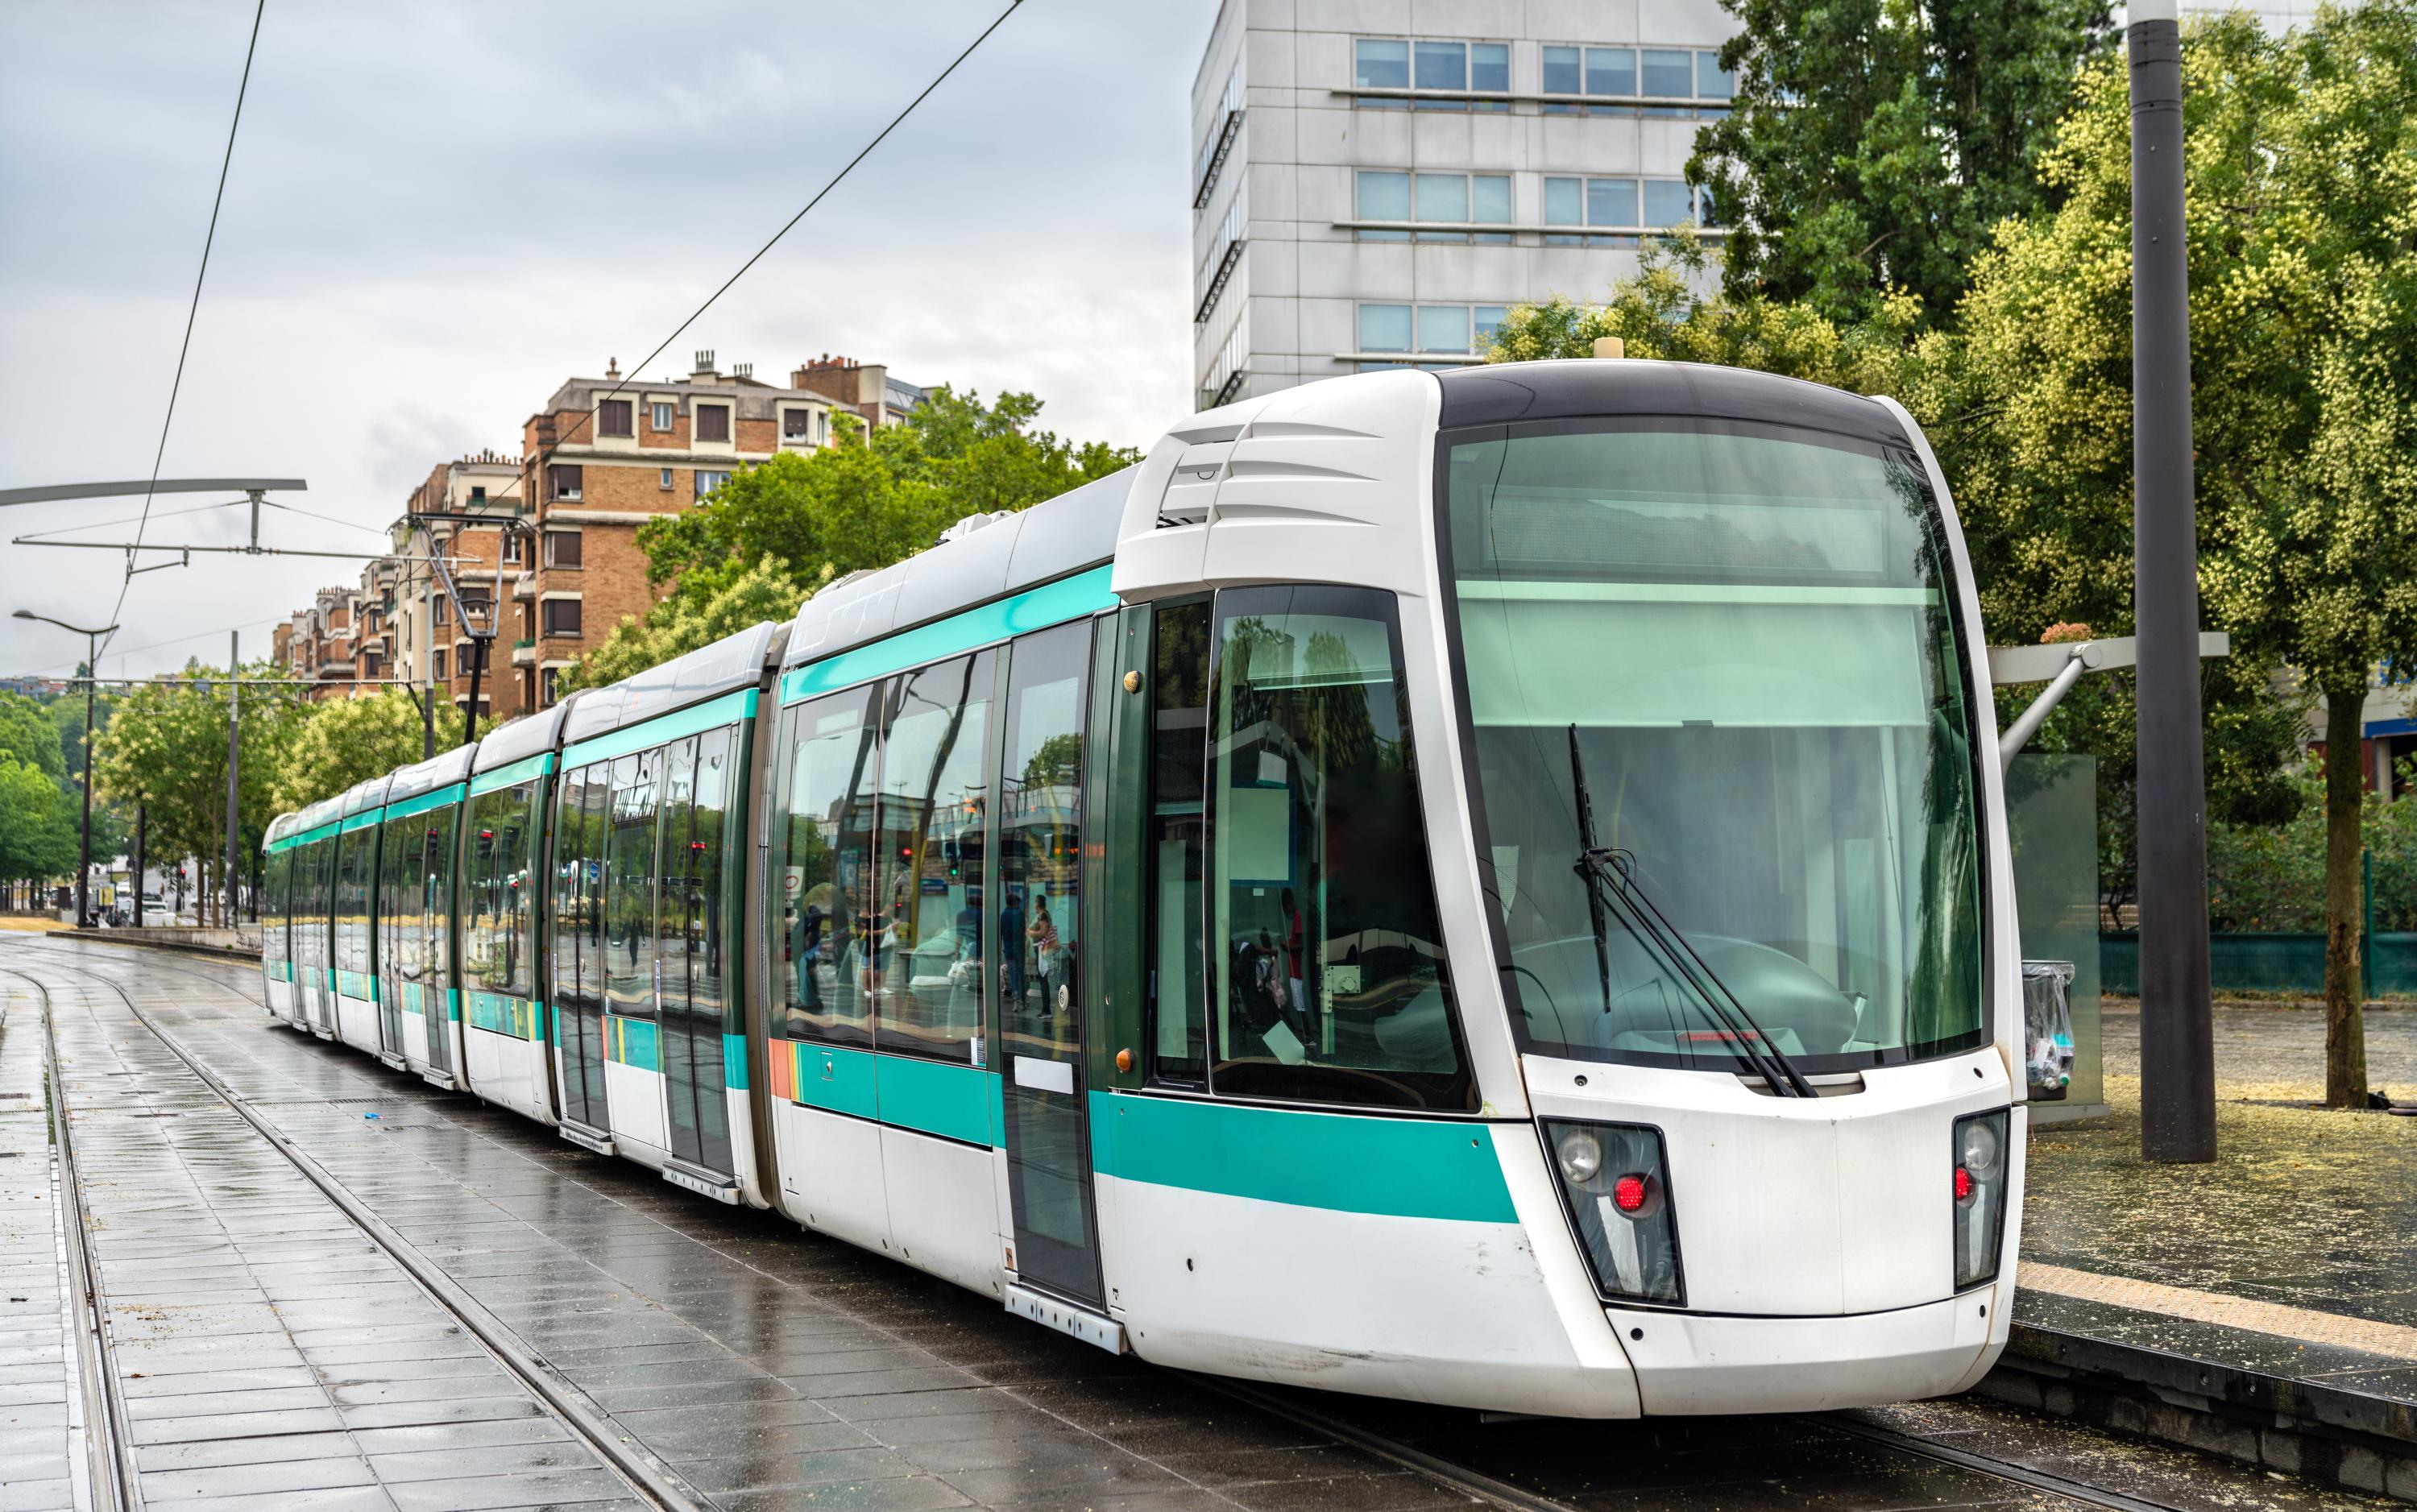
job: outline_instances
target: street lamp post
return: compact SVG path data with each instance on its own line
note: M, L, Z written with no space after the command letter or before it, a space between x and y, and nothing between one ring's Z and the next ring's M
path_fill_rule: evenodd
M93 926L89 904L89 879L91 856L91 828L92 774L96 686L98 681L97 648L99 638L114 632L116 625L94 630L78 627L22 609L14 611L14 618L47 623L87 638L86 678L87 704L84 739L82 844L77 886L77 929L88 929Z

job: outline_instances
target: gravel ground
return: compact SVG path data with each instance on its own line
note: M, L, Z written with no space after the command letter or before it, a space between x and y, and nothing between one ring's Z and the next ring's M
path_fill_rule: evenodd
M2110 1002L2105 1019L2109 1118L2037 1128L2031 1136L2024 1232L2026 1259L2417 1326L2417 1118L2309 1107L2323 1090L2323 1021L2314 1010L2228 1005L2215 1013L2219 1157L2206 1166L2151 1166L2141 1161L2137 1008ZM2367 1011L2370 1084L2417 1103L2417 1010Z

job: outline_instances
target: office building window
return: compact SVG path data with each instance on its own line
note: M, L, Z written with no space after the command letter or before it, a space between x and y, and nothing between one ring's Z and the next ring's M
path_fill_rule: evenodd
M1363 354L1399 354L1409 359L1421 355L1482 355L1507 315L1507 305L1425 304L1368 304L1359 306L1359 351ZM1445 368L1460 364L1421 364L1408 361L1362 361L1359 370L1369 371L1413 366Z
M1720 67L1718 51L1699 51L1695 54L1695 94L1698 98L1725 101L1734 98L1735 82L1733 73Z
M1360 38L1355 43L1356 86L1361 88L1405 89L1409 87L1409 44L1406 40L1387 38ZM1401 108L1402 102L1384 102L1391 108Z
M1357 174L1357 219L1363 220L1406 221L1411 219L1410 175L1406 173L1362 170ZM1407 231L1361 229L1357 235L1364 241L1407 241Z
M655 401L650 406L650 428L657 432L668 432L674 428L676 406L671 402Z
M1628 228L1640 224L1637 219L1637 185L1635 180L1624 178L1590 178L1586 181L1586 222L1591 226Z
M1415 217L1421 221L1467 223L1468 217L1467 174L1415 174ZM1440 233L1421 230L1417 235L1421 241L1467 241L1466 233Z
M730 440L730 408L725 404L700 404L694 406L695 439L700 442L726 442Z
M1361 38L1355 40L1355 85L1361 88L1463 94L1469 91L1508 92L1510 88L1509 43L1437 39ZM1509 109L1509 101L1441 98L1412 100L1371 95L1356 101L1361 108L1401 110L1411 106L1423 111L1502 113Z
M1710 118L1725 114L1735 91L1733 75L1720 68L1717 50L1547 45L1542 48L1542 89L1546 96L1585 96L1603 102L1564 99L1544 101L1539 108L1545 113L1637 114L1640 107L1629 102L1639 97L1664 100L1694 99L1706 102L1695 107L1662 103L1640 108L1648 116Z
M1686 98L1694 95L1694 57L1689 51L1647 49L1642 52L1641 93L1648 97ZM1693 114L1691 110L1671 106L1648 106L1643 113L1649 116L1684 116Z
M632 435L632 402L626 400L603 400L597 406L596 423L598 435L610 437L628 437Z
M1406 305L1363 304L1359 309L1360 330L1359 344L1361 351L1369 353L1409 352L1411 348L1412 324L1412 307Z
M551 598L541 601L541 615L542 634L551 637L574 637L581 634L581 600L574 598Z

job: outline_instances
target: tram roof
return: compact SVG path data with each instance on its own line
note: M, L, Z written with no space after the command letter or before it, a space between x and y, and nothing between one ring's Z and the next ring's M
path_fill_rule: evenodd
M564 747L608 733L628 728L720 694L758 685L780 626L768 620L607 687L591 690L570 705L560 735Z
M384 800L389 802L437 790L464 780L469 772L475 747L464 746L397 769L389 775L389 785Z
M479 742L471 769L472 773L485 773L526 758L554 750L557 746L560 730L570 709L586 698L586 690L576 691L548 708L509 720L494 729Z
M783 668L803 665L1113 559L1125 502L1138 469L1130 467L1022 510L969 529L888 567L852 577L824 588L800 607L783 658Z
M1887 407L1870 399L1801 380L1742 369L1671 361L1572 359L1469 367L1436 375L1442 388L1440 429L1569 418L1634 416L1697 416L1800 426L1897 448L1909 448L1912 441Z
M393 774L388 773L364 780L340 796L341 813L347 818L369 809L382 807Z

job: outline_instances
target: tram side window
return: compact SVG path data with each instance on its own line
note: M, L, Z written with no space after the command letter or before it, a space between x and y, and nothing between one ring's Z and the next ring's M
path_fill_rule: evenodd
M661 753L661 869L657 882L653 938L659 967L662 1010L668 1028L676 1028L687 1016L692 976L696 971L692 926L697 892L692 846L695 740L692 737L672 742Z
M473 824L469 855L470 875L464 889L464 974L476 990L526 999L533 996L531 877L527 864L528 830L534 783L484 793L472 801L469 822Z
M555 869L557 884L555 920L555 995L565 1005L593 1009L601 1005L602 915L599 886L602 864L602 804L607 793L606 769L601 764L575 770L565 778L557 816Z
M287 849L267 856L265 869L265 885L260 907L264 960L272 962L290 960L285 933L293 852Z
M421 814L388 820L383 826L377 911L383 974L393 982L419 982L424 972L420 953L420 918L418 909L419 835L425 822Z
M1207 741L1210 604L1205 601L1160 606L1152 617L1152 865L1150 997L1153 1006L1151 1073L1155 1078L1197 1084L1207 1076L1205 993L1208 972L1202 934L1205 760Z
M605 928L603 975L607 1011L621 1017L651 1018L655 1009L656 954L653 925L653 888L657 861L657 788L664 754L660 748L616 758L611 764L611 818L605 868Z
M461 810L459 805L448 805L426 814L421 835L421 939L422 963L434 1002L429 1011L441 1019L448 1011L444 987L450 975L450 936L447 918L452 888L455 848L453 841Z
M878 984L880 965L860 926L871 905L874 797L877 776L875 701L884 688L877 685L805 703L790 709L784 748L790 755L782 792L783 815L774 902L783 944L780 960L784 1036L867 1046L872 1044L867 987Z
M1085 691L1090 669L1091 626L1081 622L1022 637L1012 647L999 782L1000 901L996 911L1000 969L1002 1052L1064 1056L1077 1048L1084 988L1080 978Z
M1218 1007L1215 1093L1325 1102L1446 1109L1468 1108L1474 1089L1464 1068L1428 857L1392 596L1359 588L1290 586L1237 590L1219 595L1209 790L1213 871L1209 932Z
M974 1042L981 1036L985 952L982 887L987 811L987 763L995 656L987 650L906 673L894 681L882 748L877 885L881 898L877 947L884 963L876 1004L876 1035L880 1050L980 1064Z
M722 905L726 811L731 800L734 726L706 732L699 737L693 793L694 834L692 842L692 908L688 924L692 958L691 1011L698 1033L718 1033L724 1010L725 936Z
M365 827L345 833L340 838L335 899L335 970L359 975L370 970L370 893L375 883L373 869L376 835L374 827Z

